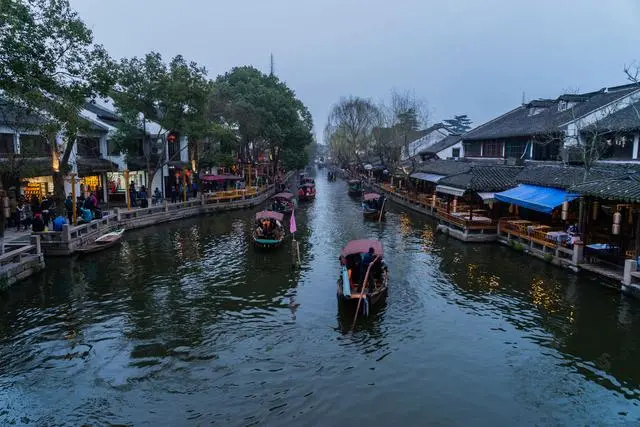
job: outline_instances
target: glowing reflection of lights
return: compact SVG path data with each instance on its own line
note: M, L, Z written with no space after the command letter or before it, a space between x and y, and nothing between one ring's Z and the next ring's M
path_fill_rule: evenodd
M544 280L540 278L534 278L530 285L530 294L533 304L544 309L548 312L553 313L560 311L562 307L562 299L559 288L552 283L547 285ZM569 320L573 322L573 311L572 309L568 315Z
M403 236L407 236L411 231L412 227L411 226L412 224L410 219L408 215L403 213L400 217L400 229Z
M422 242L421 249L425 252L430 252L433 248L434 239L434 235L433 231L430 227L426 226L425 227L422 232Z

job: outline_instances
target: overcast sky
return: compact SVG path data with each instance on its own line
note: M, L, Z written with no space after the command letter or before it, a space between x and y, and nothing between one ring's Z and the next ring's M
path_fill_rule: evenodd
M331 107L341 96L356 95L377 101L387 97L392 89L412 90L429 104L431 124L457 114L467 114L478 125L518 105L524 91L527 100L543 97L554 97L566 89L594 90L627 82L622 67L640 60L640 0L438 0L107 0L70 0L94 34L96 41L103 44L115 58L140 56L153 49L168 57L180 54L207 67L211 79L235 66L252 65L268 73L270 52L274 54L276 72L311 110L319 138Z

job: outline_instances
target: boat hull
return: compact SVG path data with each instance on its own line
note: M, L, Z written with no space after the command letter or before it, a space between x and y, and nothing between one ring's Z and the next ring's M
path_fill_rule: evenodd
M259 248L257 249L271 250L279 248L281 246L283 239L275 240L268 239L264 239L256 238L255 236L253 237L254 243L254 247Z
M362 189L349 189L348 192L349 196L356 197L362 196Z
M371 220L376 221L380 219L380 211L363 211L363 218L366 220ZM386 219L385 218L386 213L384 211L382 214L382 220Z
M302 202L307 201L313 201L315 198L315 194L311 194L313 195L300 195L298 196L298 200Z
M338 301L346 308L357 309L358 303L361 297L361 293L353 293L349 296L344 294L343 289L343 280L341 277L337 283L337 293L336 293ZM378 286L374 292L365 294L365 297L368 301L369 308L373 308L387 296L388 288L388 278L385 273L385 277L382 283Z

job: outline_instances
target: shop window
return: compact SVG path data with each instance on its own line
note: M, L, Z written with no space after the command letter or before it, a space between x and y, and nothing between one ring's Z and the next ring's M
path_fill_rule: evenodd
M481 143L464 143L464 148L465 156L468 157L479 157L481 154Z
M505 156L508 158L515 158L519 159L524 157L525 159L528 153L525 153L525 149L527 148L527 144L524 142L513 142L511 143L507 143L505 147Z
M27 157L46 157L50 156L50 148L45 138L39 135L30 135L20 134L20 153Z
M121 154L120 148L116 142L112 140L108 140L107 143L107 151L109 156L117 156Z
M14 134L10 133L1 133L0 136L0 154L9 154L14 153Z
M93 138L86 137L82 137L77 139L77 153L79 156L92 157L100 157L100 138L93 137Z
M460 156L460 148L453 148L452 151L452 157L455 158L459 158Z

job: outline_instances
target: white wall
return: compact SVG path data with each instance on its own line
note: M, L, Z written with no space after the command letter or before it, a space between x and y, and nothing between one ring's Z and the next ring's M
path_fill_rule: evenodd
M460 149L460 153L459 158L465 157L464 156L464 150L463 146L462 141L459 141L459 142L452 146L438 152L437 155L440 159L444 159L453 158L453 150L454 148L458 148Z
M414 141L409 144L408 150L403 150L402 160L405 160L417 154L421 151L449 136L449 132L444 128L442 129L438 129L431 132L423 137L418 139Z

